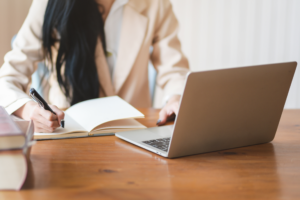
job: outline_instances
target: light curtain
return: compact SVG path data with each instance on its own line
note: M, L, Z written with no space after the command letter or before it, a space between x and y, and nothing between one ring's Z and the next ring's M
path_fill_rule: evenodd
M293 61L300 62L300 0L171 0L174 11L180 23L180 28L179 37L182 42L182 47L185 54L189 60L191 68L194 71L252 65L278 62ZM300 108L300 69L297 69L288 97L285 108Z

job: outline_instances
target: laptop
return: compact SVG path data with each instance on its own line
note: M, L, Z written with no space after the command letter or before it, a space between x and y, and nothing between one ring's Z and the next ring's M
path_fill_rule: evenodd
M139 130L115 133L116 136L126 141L155 153L161 156L169 158L173 158L203 153L228 149L271 142L275 135L281 116L293 77L297 66L297 62L280 63L235 68L198 72L192 72L187 75L184 92L181 99L178 114L173 125L156 127Z

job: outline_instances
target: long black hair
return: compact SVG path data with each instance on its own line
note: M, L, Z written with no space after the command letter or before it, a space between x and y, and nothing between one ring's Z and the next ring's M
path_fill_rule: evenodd
M52 48L55 47L56 42L59 42L59 47L55 65L58 82L62 90L71 103L71 105L86 100L99 97L100 86L95 61L95 51L98 39L101 40L104 51L106 53L106 47L104 29L104 24L100 10L99 12L100 5L94 0L49 0L44 17L43 32L42 36L45 59L49 60L53 70L53 55Z

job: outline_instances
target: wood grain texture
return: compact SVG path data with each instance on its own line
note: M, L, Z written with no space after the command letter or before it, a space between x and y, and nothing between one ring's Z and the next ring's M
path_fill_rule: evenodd
M300 199L300 110L284 110L275 139L271 143L197 155L174 159L167 159L142 149L112 136L40 141L32 148L31 159L32 164L30 168L28 178L22 190L18 192L12 191L0 191L0 199L57 199L184 199L295 199ZM158 110L150 109L140 109L147 117L138 121L149 127L155 126L158 115Z

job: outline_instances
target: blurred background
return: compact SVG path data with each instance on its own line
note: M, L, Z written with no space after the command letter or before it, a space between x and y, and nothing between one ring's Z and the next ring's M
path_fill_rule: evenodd
M189 60L190 66L193 71L198 71L269 63L291 61L300 61L300 0L169 0L172 2L174 11L180 23L180 30L179 37L182 43L183 51ZM0 57L2 66L4 54L11 49L10 44L11 39L19 30L28 12L32 0L0 0ZM288 97L285 108L300 108L300 70L298 69L294 78ZM161 91L156 87L156 96L154 102L154 107L160 107Z

